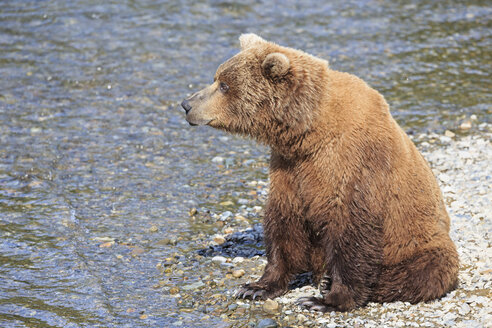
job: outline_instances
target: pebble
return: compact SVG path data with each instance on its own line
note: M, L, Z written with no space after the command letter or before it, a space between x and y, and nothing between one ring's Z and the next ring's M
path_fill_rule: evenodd
M249 224L249 222L245 217L241 215L237 215L236 217L235 215L235 220L240 222L244 222Z
M158 245L175 245L177 244L177 240L175 239L167 238L165 238L157 242Z
M301 323L305 322L307 320L306 316L305 316L302 314L298 314L296 318L297 321Z
M270 318L266 318L259 321L256 327L259 328L274 328L278 327L278 325L276 321Z
M471 309L470 310L470 306L466 303L465 303L460 307L459 312L460 315L465 315L469 313Z
M263 307L263 311L269 314L271 314L276 313L279 309L279 305L277 301L269 299L267 299L263 304L262 309Z
M220 263L221 266L231 268L234 266L232 263L224 262L225 263ZM231 276L233 275L228 275ZM227 275L226 276L227 278Z
M439 175L439 179L444 183L448 183L450 182L452 178L447 174L446 173L442 173Z
M234 264L238 264L244 262L244 258L242 257L235 257L234 259L233 257L232 263Z
M451 321L455 319L456 318L456 314L451 312L446 313L442 318L445 321Z
M172 295L178 294L179 292L179 288L177 287L172 287L169 289L169 293Z
M471 121L465 121L461 123L460 128L462 130L467 130L471 129L472 125Z
M182 286L182 289L186 291L195 290L199 289L206 286L202 281L200 281L187 285Z
M111 247L116 243L113 241L109 241L111 242L106 242L99 245L100 248L107 248Z
M233 213L229 211L227 211L223 212L220 216L220 219L223 220L225 220L233 215Z
M93 238L95 241L104 242L108 242L115 241L115 238L111 237L97 237Z
M237 270L235 270L232 272L232 276L236 278L240 278L241 277L245 274L245 270L241 269Z
M197 214L198 212L196 208L192 208L191 210L190 208L189 215L192 216L193 216Z
M439 139L442 143L447 143L451 142L452 139L450 137L444 136L440 136Z
M215 156L217 157L213 157L211 161L214 163L219 163L219 164L224 162L224 158L219 156Z
M214 242L219 245L223 244L226 240L223 236L219 235L218 235L214 237Z
M215 256L211 259L212 261L212 262L220 264L223 263L224 263L228 260L225 257L221 256Z
M451 138L455 137L455 133L451 132L453 131L447 130L446 130L444 134L445 136Z

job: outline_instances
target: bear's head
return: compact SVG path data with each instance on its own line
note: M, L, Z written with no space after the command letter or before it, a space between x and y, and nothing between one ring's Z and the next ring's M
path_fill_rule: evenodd
M308 132L316 119L318 106L325 86L328 66L327 62L297 50L280 46L265 40L254 34L242 34L239 39L242 51L220 65L215 75L213 83L182 102L182 106L186 112L186 119L190 125L207 125L230 132L250 136L273 147L287 146Z

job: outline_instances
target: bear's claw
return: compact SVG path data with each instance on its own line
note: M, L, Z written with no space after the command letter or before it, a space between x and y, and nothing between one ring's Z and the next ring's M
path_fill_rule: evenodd
M325 312L336 310L334 308L330 306L323 303L322 299L321 299L314 297L303 297L298 299L296 303L300 306L308 310L314 311Z
M266 291L263 289L257 287L247 286L243 286L235 295L235 297L244 299L248 298L252 300L254 300L257 298L260 300L266 299L265 295Z
M331 282L331 277L324 275L321 280L319 284L319 290L322 295L323 296L329 292L331 288L332 280Z

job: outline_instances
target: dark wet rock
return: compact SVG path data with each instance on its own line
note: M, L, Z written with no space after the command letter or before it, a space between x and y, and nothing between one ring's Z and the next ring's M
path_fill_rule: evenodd
M261 256L265 255L263 239L263 228L261 224L257 224L243 231L236 232L230 235L225 237L225 242L220 245L213 245L198 251L199 255L208 257L213 256L239 257L250 258L257 255Z
M294 289L309 285L313 285L313 276L311 272L305 272L307 273L298 274L289 284L289 289Z

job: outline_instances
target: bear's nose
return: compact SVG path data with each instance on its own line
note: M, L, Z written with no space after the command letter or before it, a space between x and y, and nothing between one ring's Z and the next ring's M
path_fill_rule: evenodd
M187 114L192 108L191 105L190 106L188 99L187 101L186 99L182 101L181 105L184 109Z

